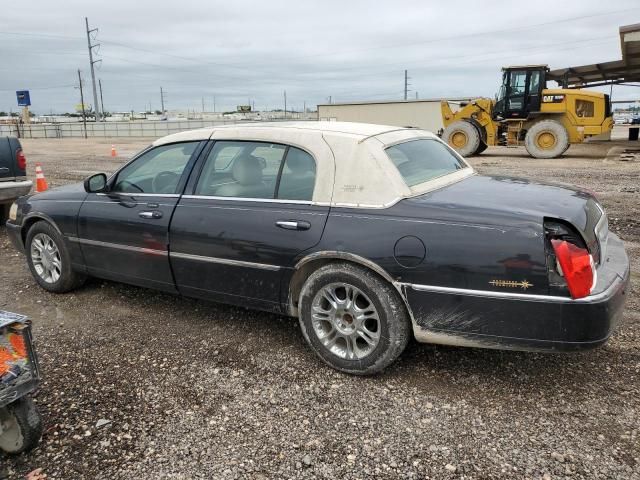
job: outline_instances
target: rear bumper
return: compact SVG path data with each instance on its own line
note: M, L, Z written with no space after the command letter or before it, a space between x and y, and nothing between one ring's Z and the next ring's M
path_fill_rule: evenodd
M627 294L630 273L628 259L621 240L610 233L607 249L606 259L598 269L598 282L591 296L576 300L565 297L519 294L509 294L417 285L405 285L405 292L413 317L414 335L418 341L430 343L488 348L539 351L573 351L594 348L606 342L620 320Z
M32 185L32 181L28 180L22 181L6 181L0 182L0 202L4 203L8 201L12 201L21 196L26 195L30 192Z

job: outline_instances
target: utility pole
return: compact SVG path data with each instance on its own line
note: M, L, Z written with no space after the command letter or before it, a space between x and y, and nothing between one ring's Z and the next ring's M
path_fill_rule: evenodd
M286 89L284 92L284 117L286 120L287 110L287 100Z
M82 81L81 74L80 70L78 68L79 89L80 89L81 101L81 106L82 114L84 129L84 137L86 140L87 136L86 117L85 111L85 107L83 93Z
M217 97L213 96L213 111L215 114L216 110L216 98Z
M202 113L206 112L205 111L205 106L204 97L202 97Z
M303 114L306 114L306 101L303 101Z
M408 70L405 69L404 72L404 100L407 100L408 94L408 88L409 84L408 81L409 79L408 74Z
M103 119L105 119L105 113L103 101L103 95L101 83L101 79L98 80L99 84L100 99L101 111Z
M93 61L93 48L99 47L100 44L92 44L90 34L99 30L97 29L89 29L88 19L89 18L85 17L86 29L91 72L93 90L94 104L96 122L100 120L100 112L98 106L98 98L96 86L95 73L94 68L94 64L100 62L101 60Z
M163 116L165 112L164 97L163 89L161 86L160 88L161 106L162 114Z

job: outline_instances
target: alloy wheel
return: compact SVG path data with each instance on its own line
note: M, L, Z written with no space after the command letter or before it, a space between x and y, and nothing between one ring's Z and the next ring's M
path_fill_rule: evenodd
M53 283L57 282L61 275L62 271L62 265L61 256L58 247L50 236L44 233L38 233L33 238L31 244L30 254L34 269L40 278L47 283Z
M315 296L312 303L312 323L315 334L325 348L340 358L348 360L359 360L371 354L377 346L380 340L381 326L378 313L372 301L358 287L345 283L332 283L321 288Z

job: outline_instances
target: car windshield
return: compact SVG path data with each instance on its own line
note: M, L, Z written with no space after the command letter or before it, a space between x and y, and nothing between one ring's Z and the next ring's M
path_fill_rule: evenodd
M434 139L421 139L409 141L388 147L386 151L388 155L409 187L414 186L468 167L443 143Z

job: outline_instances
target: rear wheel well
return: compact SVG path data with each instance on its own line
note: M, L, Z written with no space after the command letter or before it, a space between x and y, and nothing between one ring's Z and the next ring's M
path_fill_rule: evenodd
M298 317L299 298L303 287L306 281L313 272L326 265L334 263L345 263L355 265L368 270L380 277L383 281L387 282L395 288L393 278L379 266L363 258L354 255L338 253L334 256L324 256L305 261L295 271L289 282L289 292L287 302L289 315ZM406 300L401 292L399 293L406 306ZM410 312L407 305L407 310Z

